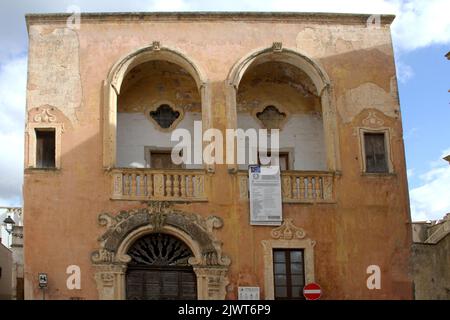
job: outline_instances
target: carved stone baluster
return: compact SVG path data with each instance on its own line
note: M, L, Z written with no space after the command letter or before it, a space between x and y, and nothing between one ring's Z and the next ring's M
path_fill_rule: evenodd
M296 176L292 176L291 178L292 184L292 198L293 198L297 199L298 197L297 178Z
M188 179L187 183L188 181L187 195L188 197L192 197L193 195L193 177L192 175L188 175L187 177Z
M144 179L145 175L142 173L143 174L139 174L139 196L145 196L145 190Z
M318 176L316 176L315 179L315 199L317 200L321 200L322 198L322 177Z
M124 195L125 195L129 196L130 194L130 175L125 173L124 172L123 178L124 176L124 193L123 191Z
M313 199L313 190L312 177L310 176L308 177L307 178L307 198L309 199Z
M153 181L152 174L146 174L146 196L148 197L152 197L153 195Z
M122 173L114 173L113 178L113 192L112 190L113 198L124 196L123 195L123 177Z
M131 176L131 194L129 194L133 197L137 195L137 177L136 173L132 173Z
M165 175L166 195L168 197L172 197L172 180L173 176L169 174Z
M291 177L289 176L283 176L282 181L282 198L285 199L292 199L292 192L291 181Z
M180 183L179 178L180 176L176 174L173 177L173 196L175 197L179 197L179 193L180 189L179 186Z
M200 175L196 176L195 177L194 192L193 197L196 198L200 198L204 197L204 176Z
M153 188L154 196L157 197L161 198L164 197L164 175L159 173L153 175Z
M323 178L323 199L328 201L332 200L333 194L333 178L329 176Z
M181 174L183 175L179 176L181 177L181 197L186 197L186 175Z
M298 198L302 199L305 199L305 177L301 176L302 177L299 177L300 188L299 189L300 197Z
M248 177L246 176L239 176L239 183L240 199L248 199L248 194L249 190L248 183Z

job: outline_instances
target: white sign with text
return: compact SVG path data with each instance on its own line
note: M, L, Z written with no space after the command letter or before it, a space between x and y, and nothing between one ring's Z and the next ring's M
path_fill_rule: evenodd
M281 183L279 166L266 166L251 165L249 168L250 217L250 225L281 225L282 219Z
M238 287L238 299L241 300L260 300L260 288L258 287Z

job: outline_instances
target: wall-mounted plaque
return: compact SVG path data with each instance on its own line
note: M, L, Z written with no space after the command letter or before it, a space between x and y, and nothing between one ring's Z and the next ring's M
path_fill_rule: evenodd
M238 299L241 300L260 300L260 288L258 287L238 287Z
M282 219L281 183L279 166L265 166L251 165L249 168L249 182L250 204L250 225L281 225Z

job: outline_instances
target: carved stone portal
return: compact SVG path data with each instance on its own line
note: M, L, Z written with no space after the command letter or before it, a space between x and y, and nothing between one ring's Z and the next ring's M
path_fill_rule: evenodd
M156 232L170 234L182 240L193 252L193 257L189 258L188 263L192 265L197 277L197 287L198 299L202 300L213 299L224 299L228 282L227 273L231 260L222 253L222 242L216 239L213 230L221 228L223 224L222 219L216 216L211 216L204 218L197 214L183 212L172 208L169 202L150 202L147 208L136 209L125 211L121 211L115 216L108 213L99 214L98 220L100 225L106 227L105 233L99 237L100 248L92 253L91 258L95 271L95 277L100 299L125 299L125 276L128 263L132 259L126 253L131 245L138 239L147 234Z

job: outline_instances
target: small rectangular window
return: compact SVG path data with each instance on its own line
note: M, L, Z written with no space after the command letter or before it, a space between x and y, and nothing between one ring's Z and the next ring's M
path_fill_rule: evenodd
M279 152L279 162L280 170L283 171L290 170L289 161L289 153L287 152ZM261 160L265 160L265 156L262 155L264 154L259 154L258 164L261 165L263 161ZM271 152L267 152L267 157L271 158Z
M150 167L154 169L180 169L183 167L182 164L177 165L172 162L171 151L169 150L150 150ZM180 152L180 156L182 155Z
M387 173L388 171L387 157L385 139L385 133L364 133L365 160L366 168L366 173Z
M304 250L297 250L277 249L273 251L273 263L274 277L275 299L303 299L303 288L305 285Z
M55 129L35 129L36 137L36 168L55 168L55 157L56 153L55 146Z

